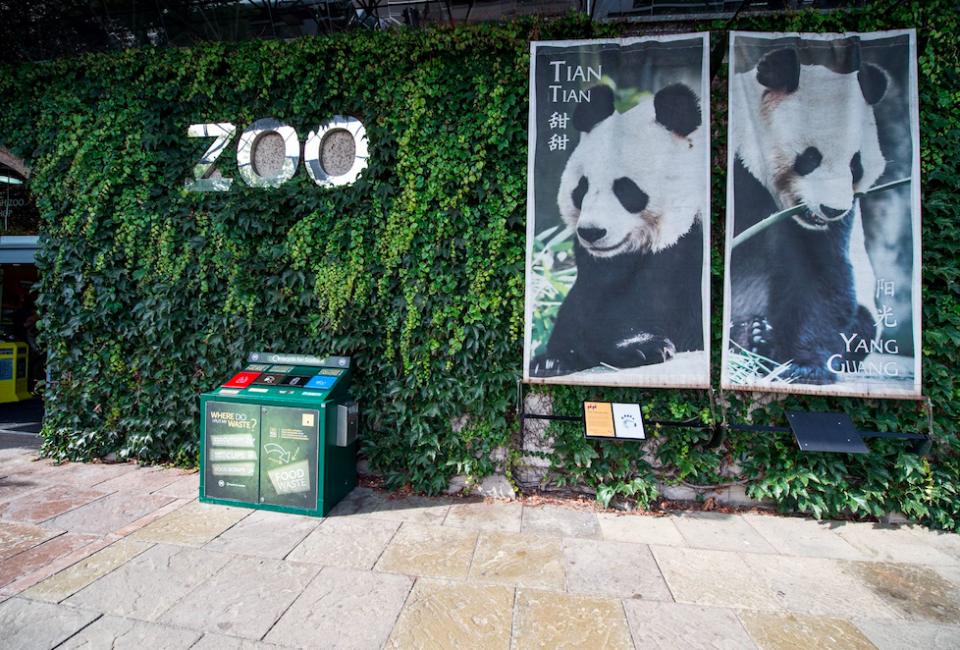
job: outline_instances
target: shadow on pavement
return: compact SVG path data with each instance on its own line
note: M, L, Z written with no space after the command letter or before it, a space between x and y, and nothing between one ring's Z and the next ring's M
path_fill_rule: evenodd
M41 430L44 413L43 399L35 398L25 401L0 404L0 432L8 432L24 434L38 434Z

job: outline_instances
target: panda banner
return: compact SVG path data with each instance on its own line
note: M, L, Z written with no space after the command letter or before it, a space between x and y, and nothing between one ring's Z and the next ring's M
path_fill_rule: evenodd
M727 220L722 388L730 389L897 398L920 397L920 193L918 108L915 33L909 30L882 33L823 35L731 33L730 52Z
M534 42L531 46L524 376L526 382L637 387L709 387L709 142L708 35L704 34L589 41Z

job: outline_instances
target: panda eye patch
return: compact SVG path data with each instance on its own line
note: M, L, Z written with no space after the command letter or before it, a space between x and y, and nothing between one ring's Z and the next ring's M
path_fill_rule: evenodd
M626 177L622 177L613 182L613 190L616 197L627 211L633 213L641 213L646 207L649 199L648 195L639 188L634 181Z
M797 173L802 176L810 174L820 166L823 157L820 151L814 147L808 147L805 151L798 156L794 164L794 168Z
M574 204L577 210L582 209L582 202L588 190L589 186L588 179L584 176L582 176L577 186L573 191L571 197Z
M851 160L850 167L852 174L854 184L858 183L862 179L864 172L862 164L860 151L858 151Z

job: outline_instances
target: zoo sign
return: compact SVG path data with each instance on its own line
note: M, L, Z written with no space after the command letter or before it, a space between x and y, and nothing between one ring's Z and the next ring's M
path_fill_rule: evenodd
M368 146L363 124L355 118L338 115L309 132L303 148L304 165L310 178L321 187L351 186L368 164ZM237 147L237 166L240 177L249 187L278 188L294 176L300 163L301 149L299 136L294 128L273 118L263 118L254 122L241 133ZM191 138L214 138L213 142L193 168L193 178L186 181L185 190L195 192L217 192L230 190L233 178L209 178L216 168L216 162L236 135L236 127L229 123L205 123L189 125L187 135ZM355 148L353 163L347 171L339 174L332 173L323 164L322 155L324 140L338 132L346 132L352 137ZM270 176L262 176L254 166L258 146L264 137L271 134L280 135L284 144L284 161L279 172Z

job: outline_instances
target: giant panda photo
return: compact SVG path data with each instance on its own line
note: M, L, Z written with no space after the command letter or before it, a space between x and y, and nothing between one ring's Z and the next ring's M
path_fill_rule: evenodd
M727 237L722 388L824 394L902 397L919 396L919 178L915 35L911 30L857 35L803 35L732 33L730 57Z
M709 100L705 62L708 51L704 34L668 37L598 41L534 43L531 69L531 129L528 225L525 379L529 381L610 386L705 387L709 385L708 329L709 311Z

